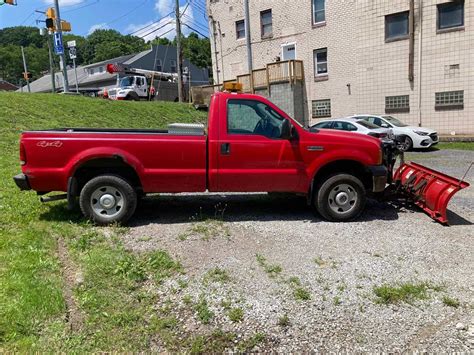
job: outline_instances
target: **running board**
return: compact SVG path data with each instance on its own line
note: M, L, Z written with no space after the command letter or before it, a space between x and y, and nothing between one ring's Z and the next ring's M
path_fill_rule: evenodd
M447 217L447 207L450 200L457 192L470 186L467 182L452 177L442 173L412 162L408 162L401 165L394 175L394 182L401 192L409 197L414 203L425 211L433 219L442 224L449 225Z

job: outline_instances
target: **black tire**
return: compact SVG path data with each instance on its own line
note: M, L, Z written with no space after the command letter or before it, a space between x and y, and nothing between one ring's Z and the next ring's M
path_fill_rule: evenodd
M114 223L124 223L134 214L137 204L137 195L135 191L127 181L120 177L112 175L102 175L94 178L87 182L82 189L80 194L79 201L81 210L85 217L91 220L98 225L106 225Z
M413 145L413 143L412 139L408 136L403 136L402 138L403 140L400 145L399 148L400 151L405 152L406 152L412 149Z
M363 212L366 202L366 191L361 181L356 176L345 174L338 174L330 177L324 182L316 192L316 197L314 201L316 209L323 218L329 221L338 222L350 221L358 217Z
M131 93L127 95L126 100L129 101L138 101L140 100L139 96L135 93Z

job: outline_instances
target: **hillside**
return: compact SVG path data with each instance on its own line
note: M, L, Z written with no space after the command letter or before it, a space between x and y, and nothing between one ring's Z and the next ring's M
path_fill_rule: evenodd
M165 128L168 123L177 122L204 122L207 116L207 112L197 111L189 105L169 102L118 102L84 97L42 94L0 93L0 129L6 129L18 131L28 129L44 129L58 127L92 127L115 128Z

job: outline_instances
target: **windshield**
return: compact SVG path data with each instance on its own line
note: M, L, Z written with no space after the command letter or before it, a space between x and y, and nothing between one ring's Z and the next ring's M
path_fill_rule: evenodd
M359 120L357 121L356 121L359 125L363 126L369 129L376 129L380 128L380 127L367 121L363 120Z
M125 77L120 80L120 85L118 85L122 88L130 86L134 85L133 84L133 77Z
M397 119L392 116L382 116L383 118L393 125L399 127L406 127L409 125L404 124L404 123Z

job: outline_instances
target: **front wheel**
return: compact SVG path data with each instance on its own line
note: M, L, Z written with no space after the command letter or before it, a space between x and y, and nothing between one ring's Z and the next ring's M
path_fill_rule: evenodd
M113 223L124 223L132 216L135 211L137 204L137 194L131 185L126 181L120 177L111 175L102 175L92 179L84 185L81 191L79 199L81 210L85 216L94 222L99 225L105 225Z
M346 174L338 174L332 176L322 184L317 192L317 198L315 199L316 209L322 217L329 221L340 222L353 220L361 214L365 206L366 200L366 192L363 184L357 177Z
M404 136L399 146L400 151L405 152L409 151L413 146L413 142L411 138L407 136Z

